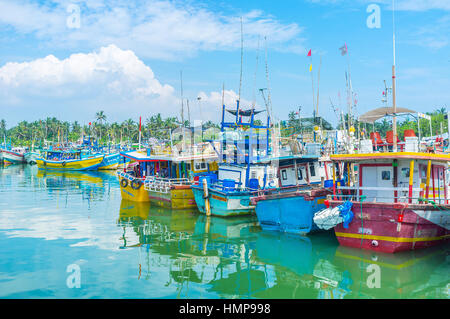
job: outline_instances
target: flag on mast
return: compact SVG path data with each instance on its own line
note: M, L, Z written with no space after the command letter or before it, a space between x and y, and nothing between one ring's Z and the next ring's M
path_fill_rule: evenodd
M310 64L309 72L313 71L312 70L312 64Z
M309 57L311 57L312 51L312 49L310 49L307 55Z
M139 130L141 133L141 117L140 115L139 124Z

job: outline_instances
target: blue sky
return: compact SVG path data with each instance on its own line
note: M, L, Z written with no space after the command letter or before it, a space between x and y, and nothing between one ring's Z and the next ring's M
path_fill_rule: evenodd
M286 120L288 112L302 106L302 115L310 116L313 112L311 78L307 53L312 48L314 90L318 87L318 69L321 56L319 113L334 124L337 119L330 105L330 99L341 109L346 110L345 70L350 63L353 89L357 100L356 111L360 114L382 105L381 98L385 80L391 86L392 50L392 9L390 0L339 0L229 1L204 1L47 0L43 1L22 0L10 1L0 0L0 118L5 118L9 127L22 119L31 121L49 116L86 123L93 120L96 111L104 109L110 121L120 121L130 118L147 117L159 112L164 116L180 116L180 70L183 74L184 98L190 99L191 119L219 120L223 83L225 87L227 104L233 104L239 90L240 64L240 20L242 16L244 33L244 64L241 96L244 106L251 105L255 95L259 107L264 103L257 89L267 87L265 72L265 37L267 38L268 62L273 109L278 118ZM397 105L424 112L450 105L450 0L396 0ZM371 3L380 7L381 28L368 28L367 19L373 13L366 10ZM338 48L348 45L349 55L342 57Z

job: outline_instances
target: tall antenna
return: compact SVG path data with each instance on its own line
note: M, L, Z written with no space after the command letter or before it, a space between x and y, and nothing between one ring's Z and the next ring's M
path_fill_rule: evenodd
M252 110L256 109L255 108L256 102L256 83L258 66L259 56L260 43L260 39L258 35L258 45L257 49L256 62L254 78L253 89L253 93Z
M240 104L241 96L242 83L243 73L243 47L244 43L243 36L243 20L241 16L241 58L240 75L240 81L239 90L239 94L238 99Z
M189 103L189 99L187 99L187 106L188 118L189 126L191 126L190 111Z
M274 120L272 111L272 107L270 85L269 73L268 66L268 54L267 43L267 39L265 36L265 65L266 73L267 89L268 93L267 100L267 106L269 114L269 115L272 119L272 123L274 123Z
M312 98L313 102L312 103L313 109L314 111L315 101L315 97L314 82L312 68L312 54L310 57L310 72L311 76L312 90Z
M225 85L223 82L222 95L222 107L224 105L224 101L225 89Z
M183 84L182 71L180 71L180 75L181 89L181 120L183 128L184 126L184 107L183 100L184 102L183 91Z
M396 152L397 150L397 133L396 112L396 94L395 69L396 63L395 58L396 54L395 49L395 0L392 0L392 4L393 24L393 56L392 77L392 88L393 110L393 151Z
M316 110L316 116L319 116L319 95L320 79L320 73L322 62L322 56L320 56L320 63L318 73L318 84L317 93Z

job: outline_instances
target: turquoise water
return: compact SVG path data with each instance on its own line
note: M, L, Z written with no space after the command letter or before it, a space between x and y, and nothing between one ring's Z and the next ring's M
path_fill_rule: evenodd
M209 219L195 211L174 211L121 200L119 184L114 174L105 172L77 173L40 171L34 166L9 166L0 170L0 298L313 298L450 298L450 259L448 246L390 255L340 247L332 232L302 237L261 231L255 217L222 219L213 217Z

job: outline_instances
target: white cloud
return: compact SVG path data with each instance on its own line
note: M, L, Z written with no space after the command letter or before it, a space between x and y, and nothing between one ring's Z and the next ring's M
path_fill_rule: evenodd
M43 58L21 63L9 62L0 68L0 87L2 91L16 90L17 93L25 88L31 94L46 96L63 94L69 98L68 94L74 95L80 94L80 90L86 92L91 91L101 94L119 95L131 98L142 97L167 97L173 94L174 89L168 85L163 85L156 79L152 70L147 66L130 50L122 50L113 44L102 48L97 52L72 54L68 59L60 60L52 55Z
M5 0L0 0L0 26L12 28L18 33L33 34L41 41L46 41L48 45L69 48L83 48L91 49L114 43L123 48L131 49L140 55L138 56L169 60L195 55L200 51L227 50L240 48L240 16L243 16L245 47L256 48L258 37L267 36L271 43L271 48L303 53L301 34L302 28L295 23L285 24L271 16L256 10L237 15L226 15L201 6L185 2L177 2L157 0L145 1L136 3L123 0L109 1L77 1L59 0L47 1L40 5L31 0L25 0L12 4ZM71 13L66 12L67 6L74 3L80 6L81 20L80 28L68 28L66 21Z
M160 82L151 69L130 50L123 50L114 45L100 48L97 52L72 54L67 59L59 59L52 55L27 62L18 63L10 61L0 68L0 94L1 106L5 108L24 107L29 110L36 109L43 104L56 105L59 110L65 109L72 112L79 110L78 115L83 111L94 113L100 109L104 110L108 115L113 114L112 120L120 121L142 115L146 117L159 112L164 116L178 116L180 109L180 100L172 86ZM222 92L199 92L195 97L201 97L200 103L196 101L190 101L190 112L192 121L195 119L219 121L221 116ZM231 90L225 90L225 102L228 107L235 107L238 94ZM242 99L243 108L252 106L251 101Z

